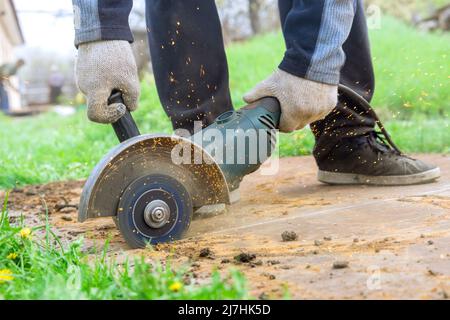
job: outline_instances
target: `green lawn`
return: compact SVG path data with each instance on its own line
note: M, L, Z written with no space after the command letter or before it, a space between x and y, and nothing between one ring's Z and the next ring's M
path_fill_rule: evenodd
M372 46L377 79L377 89L373 104L379 112L398 145L408 152L450 152L449 114L450 110L450 36L442 34L423 34L392 18L385 17L382 22L382 30L371 30ZM0 188L9 188L19 184L34 184L57 180L85 178L96 163L117 141L110 127L91 123L86 119L84 110L80 109L76 115L71 117L62 117L52 113L25 119L10 119L0 115ZM280 32L258 37L248 42L231 45L227 51L229 60L232 97L236 106L242 105L241 96L259 81L271 73L277 66L283 54L283 42ZM135 115L142 132L171 132L171 126L159 104L155 88L151 80L146 80L143 85L140 109ZM313 139L308 129L288 135L281 135L280 152L281 156L309 154L313 145Z
M370 34L373 58L376 76L376 89L373 104L385 119L409 119L416 114L421 114L433 117L449 117L450 111L450 35L435 33L431 34L419 32L415 29L391 17L383 17L380 30L371 30ZM242 103L241 96L256 83L266 77L279 63L284 51L281 34L277 33L263 36L246 43L235 45L229 48L228 53L230 64L231 82L233 101L238 104Z

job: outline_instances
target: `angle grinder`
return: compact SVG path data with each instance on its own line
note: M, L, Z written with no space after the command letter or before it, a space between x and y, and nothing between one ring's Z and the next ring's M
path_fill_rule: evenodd
M123 237L131 248L141 248L147 245L181 239L189 227L194 209L207 205L223 203L230 204L230 191L237 188L243 177L257 170L270 156L276 143L276 130L279 125L281 110L277 99L268 97L235 111L229 111L219 116L213 124L189 137L160 134L141 134L129 111L112 126L121 143L114 148L96 165L84 186L80 201L78 221L82 222L88 219L102 217L113 217ZM110 96L109 103L123 103L121 92L117 91Z

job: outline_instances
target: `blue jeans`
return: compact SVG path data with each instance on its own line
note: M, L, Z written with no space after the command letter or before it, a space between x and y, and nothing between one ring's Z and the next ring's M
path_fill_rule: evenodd
M8 95L4 87L4 86L0 81L0 110L5 113L7 113L9 110L9 102Z

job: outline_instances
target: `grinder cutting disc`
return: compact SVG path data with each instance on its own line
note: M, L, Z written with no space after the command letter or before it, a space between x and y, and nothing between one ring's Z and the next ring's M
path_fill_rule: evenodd
M142 177L137 179L128 186L122 195L119 204L117 219L117 225L129 246L133 248L139 248L143 247L148 243L155 244L161 242L166 242L180 239L189 226L193 209L192 204L192 200L188 192L181 182L170 176L157 174Z
M133 248L142 247L148 242L153 243L164 242L180 238L189 225L193 209L208 204L229 203L229 194L228 187L222 172L211 156L190 140L180 137L165 135L141 135L127 140L114 148L97 164L84 186L80 203L78 220L83 223L86 219L111 216L116 219L117 224L128 244ZM173 162L172 153L177 147L185 144L192 154L201 154L204 160L200 163L190 162L179 164Z

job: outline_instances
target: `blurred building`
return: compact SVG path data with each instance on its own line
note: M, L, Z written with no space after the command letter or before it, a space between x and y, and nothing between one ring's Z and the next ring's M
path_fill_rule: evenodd
M14 48L24 43L24 38L20 26L14 4L12 0L0 0L0 65L7 63L14 63L17 59L14 54ZM10 109L12 110L21 108L21 98L19 88L19 82L17 77L11 77L5 87L8 93L10 105Z

